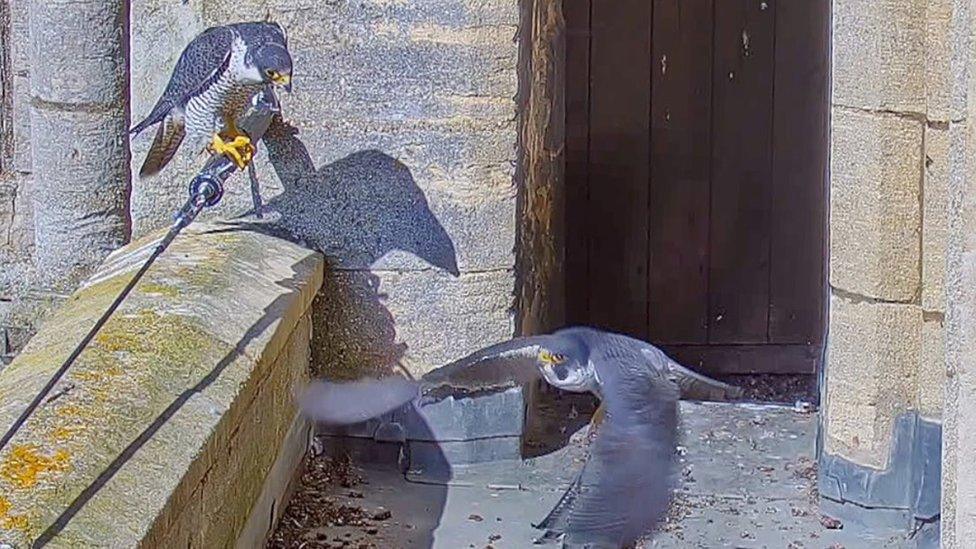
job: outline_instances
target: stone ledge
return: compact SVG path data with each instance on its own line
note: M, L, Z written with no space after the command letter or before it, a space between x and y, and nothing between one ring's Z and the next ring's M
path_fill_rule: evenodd
M298 418L290 396L293 386L308 377L310 322L308 309L323 280L323 259L319 254L267 235L216 223L189 227L159 259L42 406L0 455L0 541L19 546L46 539L51 547L104 546L229 546L261 529L252 517L255 505L275 501L267 492L282 483L279 472L302 453L285 445L305 444L308 426ZM0 430L5 430L73 348L147 256L161 234L154 233L111 255L99 270L48 321L0 377Z

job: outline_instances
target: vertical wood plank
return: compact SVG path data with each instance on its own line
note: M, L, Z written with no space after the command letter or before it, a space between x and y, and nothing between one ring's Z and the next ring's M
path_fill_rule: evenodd
M649 172L650 41L652 3L646 0L605 0L592 3L591 13L591 61L589 165L589 215L585 222L591 232L589 247L590 269L590 321L594 325L646 339L647 327L648 180Z
M775 10L775 0L722 0L715 3L713 112L712 200L709 289L709 342L714 343L766 343L768 330L771 176L771 147Z
M590 60L590 0L564 0L563 11L566 24L566 122L565 132L566 236L565 270L566 274L566 314L568 324L585 324L589 322L588 313L589 294L588 227L589 212L588 197L588 168Z
M769 331L770 341L776 343L819 343L823 342L826 277L826 184L829 117L828 102L830 6L828 0L812 0L800 2L782 2L777 5L772 189L771 256Z
M653 30L651 125L651 163L649 221L650 225L649 260L649 335L651 340L661 343L705 343L707 336L708 293L709 188L711 144L710 127L711 104L713 11L712 0L655 0Z

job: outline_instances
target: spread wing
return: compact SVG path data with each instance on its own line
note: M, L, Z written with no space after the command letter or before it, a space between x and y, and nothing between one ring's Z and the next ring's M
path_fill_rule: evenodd
M324 423L341 425L359 423L397 409L418 396L420 388L419 382L395 376L381 379L370 379L351 382L337 383L322 381L315 381L309 384L299 396L298 401L300 407L307 416Z
M312 382L299 397L299 404L306 415L318 421L333 424L349 424L361 422L394 410L423 394L429 400L436 400L448 394L459 396L465 392L496 391L530 381L539 376L536 361L539 343L537 338L528 337L516 339L488 347L428 373L420 382L397 377L338 383L323 381ZM439 389L444 389L444 394L440 395Z
M182 107L192 97L200 93L220 77L230 61L234 36L234 31L227 27L211 27L195 38L184 50L178 60L165 90L149 115L130 130L132 134L137 134L147 127L160 121L175 107Z
M603 404L606 408L606 415L589 450L589 456L579 476L547 518L538 527L549 530L547 537L557 533L565 534L564 543L615 547L634 542L650 532L666 515L670 502L677 435L677 414L678 388L671 382L652 372L638 372L626 364L620 363L603 370L612 372L603 381Z
M429 394L439 388L444 387L470 392L502 390L538 379L541 375L537 365L537 358L541 343L545 336L517 338L484 348L454 362L434 370L423 376L424 392Z

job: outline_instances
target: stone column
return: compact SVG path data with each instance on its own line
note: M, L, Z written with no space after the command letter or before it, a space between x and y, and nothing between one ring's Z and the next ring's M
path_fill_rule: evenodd
M951 100L952 79L949 42L950 0L838 0L833 3L833 76L830 189L830 270L829 333L825 368L820 488L826 512L858 515L858 521L897 521L909 530L914 520L931 521L939 517L939 454L945 363L943 351L945 303L944 278L946 230L946 191L952 166L949 152L950 124L956 115Z
M69 286L85 275L110 251L127 241L130 231L128 208L129 177L127 83L128 2L121 0L31 0L29 13L31 48L31 146L34 181L33 198L37 268L42 279L52 286Z
M944 418L942 495L942 548L959 549L970 546L976 535L976 440L976 127L972 122L976 113L976 79L973 64L976 59L976 40L972 39L976 25L976 14L969 0L953 0L950 20L951 68L955 76L952 89L953 104L960 105L950 126L950 149L953 162L948 183L949 238L946 255L947 263L946 289L948 297L946 328L947 381L945 393Z

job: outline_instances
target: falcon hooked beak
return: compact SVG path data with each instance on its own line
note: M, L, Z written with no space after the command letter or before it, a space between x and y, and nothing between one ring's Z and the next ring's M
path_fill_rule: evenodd
M273 70L269 70L269 77L272 83L278 87L282 87L286 91L290 93L291 91L291 74L282 73Z
M541 349L538 358L541 363L547 366L553 366L559 364L561 364L566 361L566 357L560 354L553 353L546 349Z

